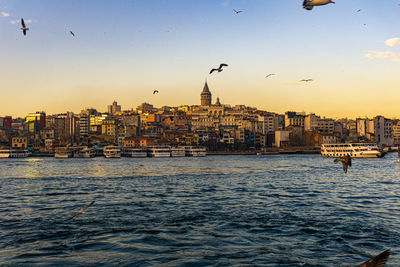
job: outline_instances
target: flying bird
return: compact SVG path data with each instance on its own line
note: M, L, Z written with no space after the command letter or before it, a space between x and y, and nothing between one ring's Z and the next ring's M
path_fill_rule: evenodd
M356 267L384 267L389 257L390 253L390 249L388 249L378 255L359 265Z
M30 29L25 26L25 23L22 17L21 19L21 23L22 27L20 28L23 32L24 35L26 35L26 31Z
M299 81L303 82L310 82L314 80L312 79L303 79Z
M223 70L222 67L227 66L229 65L223 63L221 64L220 64L219 68L215 68L211 69L212 70L208 73L210 74L215 71L221 72Z
M242 12L244 11L238 10L233 9L233 11L237 14L241 13Z
M351 160L351 156L349 155L347 155L345 156L334 160L334 163L342 162L344 172L347 173L348 168L349 166L351 167L352 165Z
M94 201L93 200L90 204L83 208L79 211L77 212L68 219L69 220L73 219L75 217L80 214L83 214L86 210L87 209L96 202Z
M273 73L266 75L265 79L266 78L267 78L273 75L274 75L276 74Z
M71 30L70 33L72 36L76 36L75 35Z
M158 90L154 90L153 93L154 94L158 93Z
M358 9L357 12L360 12L361 10L362 9Z
M303 3L303 8L307 10L312 10L314 6L320 6L325 5L331 3L333 3L334 4L335 2L331 0L304 0Z

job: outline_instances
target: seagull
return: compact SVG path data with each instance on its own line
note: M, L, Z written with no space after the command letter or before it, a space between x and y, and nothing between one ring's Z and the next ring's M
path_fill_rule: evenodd
M153 93L154 94L158 93L158 90L154 90Z
M233 11L237 14L241 13L242 12L244 11L238 10L233 9Z
M304 79L299 81L303 82L310 82L314 80L312 79Z
M214 68L210 71L209 75L210 74L215 71L221 72L223 70L222 67L227 66L229 65L223 63L221 64L220 64L219 68Z
M264 78L267 78L273 75L276 75L273 73L269 74Z
M351 160L351 156L347 154L346 156L339 158L334 160L334 163L342 162L344 172L347 173L348 168L349 166L351 167L352 165Z
M390 254L390 249L387 249L378 255L359 265L356 267L384 267L387 261Z
M69 220L73 219L75 217L80 214L83 214L86 210L88 208L96 202L94 201L93 200L90 204L83 208L78 212L77 212L68 219Z
M335 2L331 0L304 0L303 3L303 8L307 10L312 10L314 6L318 6L325 5L331 3L333 3L334 4Z
M72 36L76 36L75 35L71 30L70 33Z
M22 27L20 28L23 32L24 35L26 35L26 31L30 29L25 26L25 23L22 17L21 19L21 23Z

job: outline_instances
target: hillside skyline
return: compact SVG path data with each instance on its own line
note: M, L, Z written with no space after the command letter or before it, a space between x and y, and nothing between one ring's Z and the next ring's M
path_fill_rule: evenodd
M241 0L205 1L165 1L157 0L121 2L95 1L53 1L1 0L0 5L0 34L3 38L0 53L0 73L2 102L0 114L22 117L31 112L42 110L54 115L69 110L77 113L86 106L101 110L114 100L127 109L134 108L145 101L157 107L199 104L199 95L206 78L214 98L219 97L224 104L253 106L259 109L282 114L287 111L313 113L332 118L352 118L381 115L389 118L400 117L398 106L400 100L398 71L400 66L399 12L400 6L393 0L378 3L359 0L349 1L338 0L335 4L315 8L311 11L303 10L300 1L245 1ZM221 72L209 74L210 69L217 67L221 62L230 65ZM20 27L20 18L24 18L30 30L23 37ZM310 78L314 81L307 83L299 81ZM243 10L237 15L232 9ZM151 94L156 88L160 94ZM265 78L270 72L276 75Z

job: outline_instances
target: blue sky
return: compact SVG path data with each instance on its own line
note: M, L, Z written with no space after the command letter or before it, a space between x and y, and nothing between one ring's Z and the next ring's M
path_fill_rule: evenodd
M85 107L95 107L102 112L114 99L127 110L146 101L158 106L188 104L199 104L200 94L206 78L214 98L218 95L224 104L244 104L279 113L289 110L312 112L330 117L349 117L383 115L390 117L400 117L398 88L399 82L400 47L394 39L394 47L384 44L388 39L400 37L400 1L337 0L335 4L317 7L310 11L303 10L301 0L249 0L155 1L151 0L131 1L58 1L0 0L0 89L3 99L0 108L0 115L24 116L29 112L41 110L51 113L70 111L78 112ZM209 70L223 62L230 65L222 72L208 76ZM30 29L25 37L21 34L19 21L22 16L27 21ZM304 78L313 78L314 82L305 84L297 82ZM158 89L160 94L152 96L152 89ZM232 9L243 10L240 14L235 15ZM276 73L272 77L265 79L267 73ZM69 34L70 29L75 33L75 38Z

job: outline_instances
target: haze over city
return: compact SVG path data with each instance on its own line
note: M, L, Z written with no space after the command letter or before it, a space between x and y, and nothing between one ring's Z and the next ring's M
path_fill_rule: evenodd
M206 79L214 96L219 96L223 104L242 104L273 112L283 113L289 110L311 112L330 117L372 117L378 114L389 117L400 117L398 106L400 95L398 90L400 61L400 7L397 1L337 1L335 5L308 11L303 9L300 1L225 0L221 1L76 1L16 1L0 0L0 31L1 41L0 60L1 102L0 115L25 116L30 112L42 110L48 113L77 112L86 107L93 107L102 110L115 98L124 109L134 108L143 102L148 102L158 107L199 104L199 95ZM223 62L229 65L223 72L209 75L210 70ZM25 37L19 29L22 16L30 29ZM306 83L298 81L311 77L312 82ZM232 9L244 11L237 15ZM277 75L265 78L270 72ZM156 88L160 94L151 94ZM68 32L73 30L75 37Z

